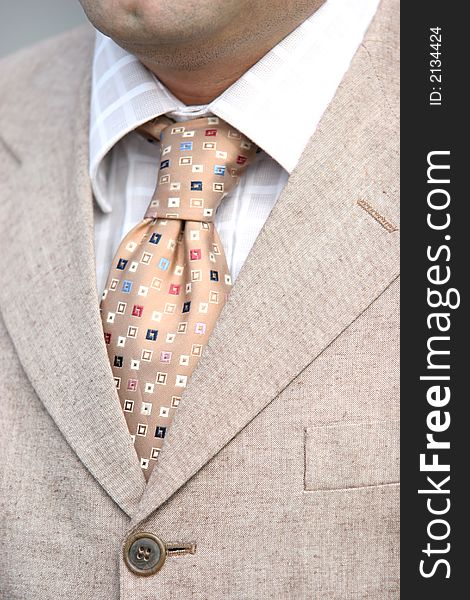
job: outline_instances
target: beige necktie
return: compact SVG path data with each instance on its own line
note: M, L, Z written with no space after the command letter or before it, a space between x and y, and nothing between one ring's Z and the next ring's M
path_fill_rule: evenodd
M237 183L241 173L255 156L255 144L217 117L201 118L176 124L163 117L142 126L139 131L161 141L161 159L156 190L143 220L125 236L118 250L111 269L101 303L101 312L106 344L120 401L144 475L148 479L157 459L185 387L196 366L226 300L232 284L223 249L213 222L217 208L224 197Z

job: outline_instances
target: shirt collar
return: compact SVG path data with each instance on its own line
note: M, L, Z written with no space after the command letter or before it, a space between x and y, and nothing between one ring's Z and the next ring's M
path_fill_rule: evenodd
M271 50L224 92L207 106L187 107L170 92L138 59L121 48L109 38L97 32L93 65L90 130L90 175L97 202L105 213L112 210L101 192L107 172L107 155L118 141L141 124L160 115L170 113L180 119L211 113L222 118L241 131L290 173L294 168L332 98L354 55L377 8L379 0L327 0L325 4Z

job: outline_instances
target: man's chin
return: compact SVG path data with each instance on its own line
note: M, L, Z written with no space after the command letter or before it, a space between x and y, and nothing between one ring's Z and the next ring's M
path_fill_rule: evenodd
M95 28L114 40L120 45L127 48L132 47L184 46L188 44L210 40L218 35L233 21L240 9L238 3L233 0L192 0L80 0L86 15Z

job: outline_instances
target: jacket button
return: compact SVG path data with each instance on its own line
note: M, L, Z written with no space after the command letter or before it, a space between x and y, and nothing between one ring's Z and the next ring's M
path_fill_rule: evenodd
M127 540L124 547L124 554L123 558L128 569L136 575L145 576L153 575L161 569L166 559L167 552L164 542L156 536L152 534L143 532L131 535Z

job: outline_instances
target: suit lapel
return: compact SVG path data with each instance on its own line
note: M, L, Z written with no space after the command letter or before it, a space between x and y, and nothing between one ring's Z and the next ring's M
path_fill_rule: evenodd
M380 295L398 274L398 232L389 232L356 203L363 198L391 220L398 219L397 196L397 120L386 98L387 90L375 74L374 63L392 65L385 46L372 44L360 48L349 71L249 255L197 368L184 394L172 426L133 521L135 526L171 496L233 438ZM371 38L389 14L383 7L368 33Z
M9 180L2 183L3 199L8 205L1 235L5 268L0 289L0 305L6 324L26 373L40 398L66 439L84 464L117 504L128 514L133 512L146 486L120 408L103 339L95 280L93 240L93 208L88 176L88 124L92 38L82 34L73 66L63 67L62 81L68 81L69 90L60 89L61 107L54 107L54 91L33 79L20 102L10 101L13 112L18 104L24 109L32 95L37 106L49 107L40 116L43 122L29 126L28 119L38 119L38 108L26 110L21 120L18 115L6 120L1 133L6 134L3 146L9 149L11 164ZM39 131L45 132L36 138L27 133ZM22 130L12 130L21 121Z

